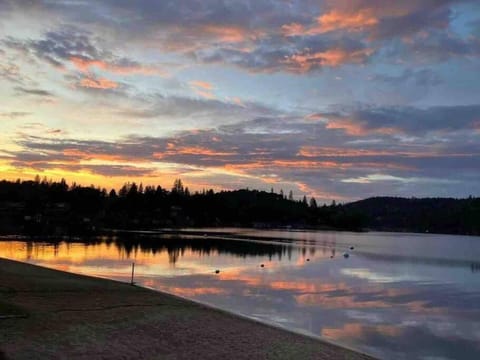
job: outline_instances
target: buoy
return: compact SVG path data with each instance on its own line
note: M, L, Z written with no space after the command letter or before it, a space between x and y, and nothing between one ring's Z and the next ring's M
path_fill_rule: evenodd
M344 258L349 258L349 254L347 253L345 253L343 254Z
M354 250L354 246L352 246L351 245L350 250Z
M264 264L259 265L263 268L264 266Z
M216 275L217 274L220 273L220 270L216 269L218 270L215 270Z

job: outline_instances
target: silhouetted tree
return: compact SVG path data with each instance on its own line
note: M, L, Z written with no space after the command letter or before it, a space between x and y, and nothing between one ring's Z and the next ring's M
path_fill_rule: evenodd
M172 189L172 192L182 195L184 194L184 187L181 179L175 179Z
M293 201L294 200L293 195L293 193L291 189L288 196L288 200Z

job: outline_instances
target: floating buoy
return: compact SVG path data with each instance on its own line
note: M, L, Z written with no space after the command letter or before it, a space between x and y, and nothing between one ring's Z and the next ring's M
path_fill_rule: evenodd
M349 258L349 254L347 253L345 253L343 254L344 258Z
M216 275L217 274L220 273L220 270L216 269L218 270L215 270Z

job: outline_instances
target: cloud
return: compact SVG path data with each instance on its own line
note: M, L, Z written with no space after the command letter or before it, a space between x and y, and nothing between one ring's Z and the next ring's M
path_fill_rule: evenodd
M442 79L438 74L433 71L429 69L414 70L410 69L405 69L402 73L398 75L384 74L376 74L373 76L373 80L394 86L396 86L407 83L410 83L416 86L422 87L426 87L438 85L442 83Z
M262 116L277 116L280 112L274 108L253 102L246 102L239 104L233 101L223 101L219 99L207 96L194 97L176 96L168 96L161 94L152 94L127 107L120 107L115 113L125 118L151 119L155 118L162 121L166 121L170 123L172 119L177 119L176 126L184 129L193 128L205 127L209 128L219 126L223 124L230 124L240 122ZM203 87L197 90L202 91Z
M33 88L26 88L22 87L18 86L20 87L15 87L15 89L18 93L27 95L31 95L41 97L54 97L54 94L51 92L43 89Z
M84 78L79 81L79 86L87 88L98 89L114 89L118 88L119 84L117 82L104 78L97 78L99 79L91 78Z
M378 24L379 20L375 17L370 9L365 9L352 13L344 13L334 10L324 13L317 17L316 22L311 26L307 27L301 24L293 23L281 26L286 36L309 36L322 34L333 31L341 30L354 31L363 31L366 27L370 27Z
M346 110L341 112L313 114L309 117L321 121L325 121L327 129L339 129L350 135L357 136L365 136L373 134L395 135L396 134L406 134L418 137L423 136L429 133L441 133L463 131L470 131L475 128L480 112L480 105L468 105L464 106L439 106L423 109L408 107L368 107Z
M200 81L196 80L197 81L192 81L191 80L190 85L196 94L204 98L210 99L214 99L215 97L214 93L213 92L214 87L213 84L204 81Z
M71 57L70 60L75 67L82 72L87 73L91 71L91 69L95 68L121 75L133 75L137 74L150 75L166 75L166 72L162 71L156 67L150 66L141 65L140 63L123 58L124 59L117 60L113 62L108 62L103 60L93 59L94 60L77 57Z
M60 2L38 1L34 7L25 3L9 2L8 10L22 12L35 16L55 15L65 23L74 23L76 27L63 26L60 30L47 32L43 39L24 41L11 39L5 43L23 50L58 67L65 67L68 62L81 72L95 69L120 74L163 74L162 70L107 51L106 42L116 47L126 43L156 48L160 52L174 53L202 63L219 63L237 66L251 72L281 72L304 73L347 64L366 64L375 54L382 53L384 59L395 62L400 53L403 57L416 56L440 57L445 46L451 48L443 56L463 56L462 52L477 53L477 41L461 39L450 30L454 15L453 7L468 0L369 1L365 0L332 0L280 2L262 0L227 3L217 0L198 2L185 0L173 7L167 2L142 1L136 4L123 1L103 0L93 6L80 2ZM106 39L100 39L85 29L105 34ZM422 37L429 38L422 50ZM443 39L437 42L433 38L435 33Z
M69 66L84 73L89 73L94 69L100 70L120 75L134 75L138 74L149 75L166 75L166 72L158 66L149 65L145 65L126 57L117 56L110 51L104 49L100 40L90 32L74 26L62 26L58 30L45 32L43 38L32 40L23 40L10 37L2 42L8 47L22 52L28 56L33 56L38 59L45 61L56 68L63 69Z
M326 67L337 67L346 64L360 64L365 63L374 51L371 49L362 49L350 51L339 48L333 48L325 51L315 52L306 51L306 52L294 54L286 58L285 62L289 70L293 72L298 72L302 73L312 71L310 70Z
M7 64L0 63L0 78L7 80L14 83L23 83L23 78L20 73L20 69L19 66L12 63L5 63Z
M0 112L0 117L9 118L13 119L25 117L30 115L33 113L29 112L16 111L13 111L9 112Z
M372 134L348 134L327 127L329 122L292 117L260 117L252 120L208 129L183 131L165 137L126 136L110 142L104 141L83 140L66 137L48 137L23 135L16 143L20 151L8 151L8 160L12 166L40 169L77 169L107 176L158 176L166 166L172 169L169 174L187 179L192 182L215 183L221 188L224 182L241 186L274 187L291 188L300 193L310 192L329 198L328 194L335 194L336 198L352 199L359 197L356 186L362 186L362 197L378 194L402 194L406 187L414 194L427 194L425 184L436 178L445 180L432 182L431 192L448 189L456 194L460 193L459 183L466 184L464 190L475 188L480 158L480 145L465 123L468 135L462 130L444 133L448 141L439 142L426 136L416 138L416 143L391 142L387 140L392 134L373 133L385 141L357 143L349 140L359 137L368 137ZM404 116L414 116L412 123L421 122L423 116L438 119L476 112L477 109L447 108L420 109L403 109ZM363 110L363 118L367 119L367 114L376 114L381 121L385 109L371 109ZM364 126L366 132L374 126L365 121ZM401 116L402 110L397 108L395 116Z
M248 49L240 49L220 47L215 49L202 49L195 52L195 57L205 63L225 63L234 65L252 72L277 72L281 71L293 73L304 73L331 67L337 67L347 64L366 64L373 55L375 51L360 41L346 38L337 39L323 38L306 38L289 40L279 36L275 36L259 43Z

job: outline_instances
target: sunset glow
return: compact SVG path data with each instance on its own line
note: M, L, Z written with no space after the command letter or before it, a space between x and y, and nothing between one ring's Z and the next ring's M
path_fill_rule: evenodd
M81 2L44 0L31 2L0 0L0 125L0 178L32 180L35 176L118 189L127 181L169 187L179 177L192 190L249 188L293 192L295 199L317 195L319 201L348 201L377 195L463 197L480 194L480 87L480 6L478 1L332 1L328 0L276 2L261 0L224 2L179 0L174 7L163 1L137 2L101 0Z

